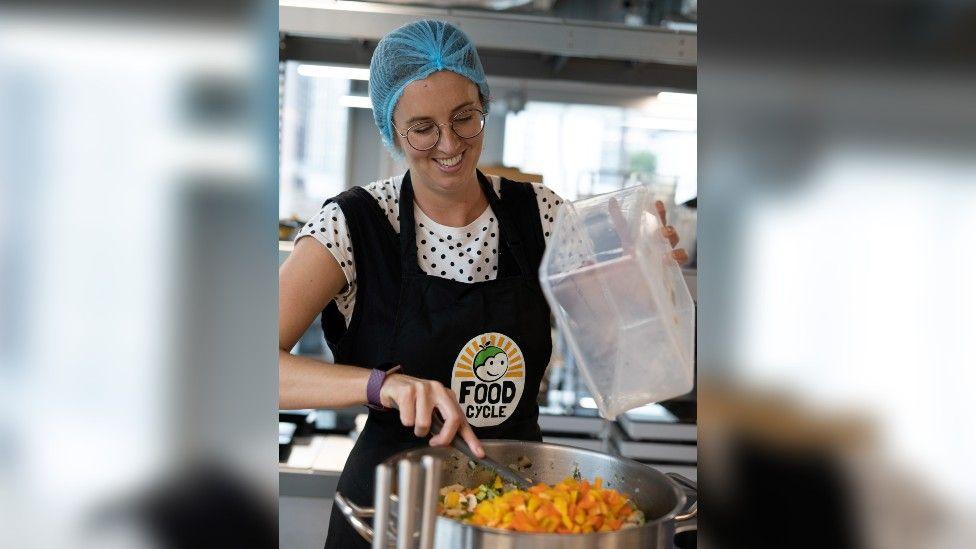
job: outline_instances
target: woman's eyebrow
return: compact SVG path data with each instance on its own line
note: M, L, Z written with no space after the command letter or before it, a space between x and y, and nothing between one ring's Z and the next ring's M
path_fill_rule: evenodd
M411 125L417 121L426 120L432 120L433 118L429 116L418 116L410 119L406 122L406 125ZM454 108L451 112L454 113L462 108L474 105L474 102L469 101L458 106Z

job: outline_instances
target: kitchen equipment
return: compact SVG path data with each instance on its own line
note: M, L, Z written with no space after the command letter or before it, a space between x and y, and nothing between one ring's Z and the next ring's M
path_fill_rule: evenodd
M559 211L540 269L541 285L574 358L602 416L610 420L629 409L683 395L692 389L694 380L694 304L678 264L671 256L671 247L664 235L654 207L655 191L650 185L640 185L564 205Z
M532 480L528 479L519 473L496 461L487 455L483 458L479 458L462 438L456 435L451 442L451 446L462 453L471 461L485 469L496 472L505 482L510 483L521 489L526 489L533 485ZM437 413L433 413L431 426L428 438L434 436L440 432L443 427L443 421Z
M279 462L287 462L288 458L290 454L294 435L297 429L297 425L293 423L283 422L279 421L279 438L278 442L279 450Z
M278 241L291 241L304 225L304 223L295 218L291 218L287 219L279 219L279 226Z
M452 448L423 447L399 453L376 468L375 508L359 507L338 492L334 500L344 515L362 536L373 543L373 549L395 547L399 549L413 548L419 540L421 548L512 548L607 549L672 547L677 523L686 523L697 515L697 503L686 511L686 488L694 490L695 483L678 475L666 475L650 467L631 460L592 451L554 444L507 440L487 440L482 443L486 451L501 463L513 463L523 456L532 463L524 472L536 481L554 484L575 473L590 480L601 475L605 485L627 494L645 514L646 522L642 526L610 532L585 534L552 534L524 533L479 527L437 515L436 509L440 487L456 483L473 487L493 479L493 471L470 466L467 458ZM372 526L363 519L374 517ZM393 485L398 487L396 493L391 495Z

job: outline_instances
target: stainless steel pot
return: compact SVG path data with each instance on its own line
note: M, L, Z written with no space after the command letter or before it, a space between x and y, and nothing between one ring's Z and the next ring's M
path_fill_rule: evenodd
M558 548L563 549L672 548L677 523L686 523L697 515L697 503L687 510L685 489L696 490L693 482L679 475L667 475L639 462L592 451L554 444L504 440L482 440L486 452L502 464L514 463L523 455L532 463L523 473L534 480L554 484L578 471L583 478L603 477L605 486L616 489L630 496L645 514L646 522L643 526L611 532L584 534L550 534L524 533L479 527L436 515L436 508L440 487L456 483L469 487L492 481L493 472L470 467L467 458L452 448L418 448L397 454L377 467L375 508L359 507L337 492L335 502L356 530L376 548L396 547L402 549L415 546L445 548ZM363 518L374 517L375 530ZM393 527L391 515L395 516L397 525ZM390 489L397 486L395 495Z

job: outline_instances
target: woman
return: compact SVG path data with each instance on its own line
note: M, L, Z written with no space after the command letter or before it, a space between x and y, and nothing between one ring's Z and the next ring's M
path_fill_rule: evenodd
M483 143L484 118L488 110L489 89L475 47L458 28L439 21L418 21L392 31L379 42L370 64L370 92L376 124L388 149L410 166L407 174L345 191L331 200L298 235L293 253L280 269L279 322L280 408L340 408L366 403L372 410L339 479L338 490L357 504L371 505L375 465L396 453L425 443L435 409L444 420L443 430L428 442L434 446L447 445L457 432L479 456L485 455L478 438L501 438L541 441L537 403L538 389L551 354L550 313L538 283L538 267L561 199L544 186L485 176L476 169ZM324 308L326 335L335 356L335 365L292 355L288 352ZM367 547L366 543L333 508L326 547Z

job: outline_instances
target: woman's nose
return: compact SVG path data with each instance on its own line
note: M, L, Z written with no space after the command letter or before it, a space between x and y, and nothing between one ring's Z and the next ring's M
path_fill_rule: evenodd
M460 139L454 132L452 127L448 125L441 128L441 135L437 147L438 151L444 154L450 154L456 152L459 147Z

